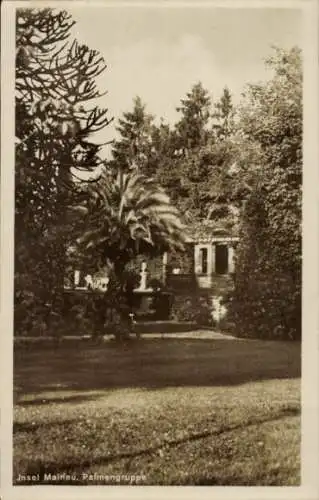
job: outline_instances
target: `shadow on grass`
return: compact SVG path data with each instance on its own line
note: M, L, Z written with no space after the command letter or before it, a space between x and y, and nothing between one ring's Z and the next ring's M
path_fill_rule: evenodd
M218 429L189 435L179 439L167 440L154 446L148 448L144 448L130 452L119 453L113 455L103 456L90 460L77 461L75 456L74 462L60 463L46 461L45 466L41 460L36 460L29 464L25 472L27 475L39 474L40 479L31 484L43 484L44 475L52 471L57 475L67 472L69 474L97 466L102 466L125 459L132 460L140 456L149 455L156 453L165 446L170 448L211 437L216 437L229 432L240 431L248 427L261 424L278 421L289 416L296 416L300 414L300 409L292 406L288 406L271 417L251 418L242 423L233 425L225 425ZM213 478L202 477L197 479L196 485L211 485L216 484ZM56 480L46 482L46 484L57 484ZM78 480L76 484L88 484L84 481ZM20 485L29 483L19 482ZM75 484L73 480L69 484ZM62 484L66 484L64 480Z
M75 403L73 404L85 402L94 401L99 397L99 394L75 394L73 395L56 397L52 398L51 397L47 398L33 398L29 400L20 400L15 403L18 406L25 406L23 407L33 406L55 404L71 403ZM105 395L102 396L105 397Z
M251 341L191 339L142 339L127 346L120 346L115 344L85 345L75 343L66 347L62 345L54 351L43 346L36 345L30 350L17 349L14 358L14 383L17 395L33 393L37 398L33 404L42 404L39 394L53 389L61 395L56 402L67 402L68 399L62 396L64 390L93 391L127 388L161 389L166 387L205 386L227 386L257 381L276 379L299 378L301 374L301 363L300 344L292 342ZM70 401L78 402L96 395L80 396L70 396Z

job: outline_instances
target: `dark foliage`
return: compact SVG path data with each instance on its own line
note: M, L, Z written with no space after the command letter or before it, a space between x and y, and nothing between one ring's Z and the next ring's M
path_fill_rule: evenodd
M250 87L246 104L242 111L241 126L251 143L256 144L260 153L261 168L255 176L255 181L245 206L242 222L240 243L237 254L235 285L235 292L230 309L236 332L240 335L265 338L301 339L301 238L302 166L302 96L301 55L297 48L287 53L279 50L269 62L274 70L274 77L270 82L264 85Z
M68 217L68 207L77 200L77 194L82 172L94 174L100 162L98 154L101 147L89 141L91 134L100 130L109 123L105 110L95 107L89 109L87 102L100 96L94 80L105 68L104 62L98 53L77 41L69 42L70 31L74 23L67 12L48 9L26 9L17 9L16 20L16 76L15 80L16 98L15 226L15 321L17 333L30 333L34 330L45 332L48 327L48 308L52 312L58 309L62 291L66 264L66 251L73 238L73 223Z
M211 297L198 294L191 294L185 296L175 297L172 308L172 318L179 321L191 322L199 326L213 326L214 322L212 316L213 309Z

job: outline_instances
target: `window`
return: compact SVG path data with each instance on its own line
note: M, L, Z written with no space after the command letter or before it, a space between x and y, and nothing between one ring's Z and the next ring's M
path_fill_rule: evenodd
M228 246L225 244L218 244L217 246L216 244L215 265L215 270L217 274L226 274L229 272L228 265Z
M207 274L208 268L208 252L207 248L201 248L200 251L201 274Z

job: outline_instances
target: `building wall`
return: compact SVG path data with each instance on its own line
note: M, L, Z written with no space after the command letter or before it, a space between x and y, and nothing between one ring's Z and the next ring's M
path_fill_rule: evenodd
M206 288L211 288L212 284L212 274L208 274L210 275L200 275L196 276L196 278L198 285L199 288L203 288L208 289Z

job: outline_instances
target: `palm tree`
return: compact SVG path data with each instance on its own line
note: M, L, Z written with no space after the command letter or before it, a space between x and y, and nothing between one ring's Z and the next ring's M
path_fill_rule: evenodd
M177 210L171 203L169 198L161 187L152 178L148 178L135 171L127 173L119 172L115 175L105 171L97 183L88 185L84 194L85 201L74 209L82 214L83 232L76 242L82 253L98 267L106 264L111 265L115 275L120 281L127 264L138 255L155 256L172 249L183 249L185 231Z

